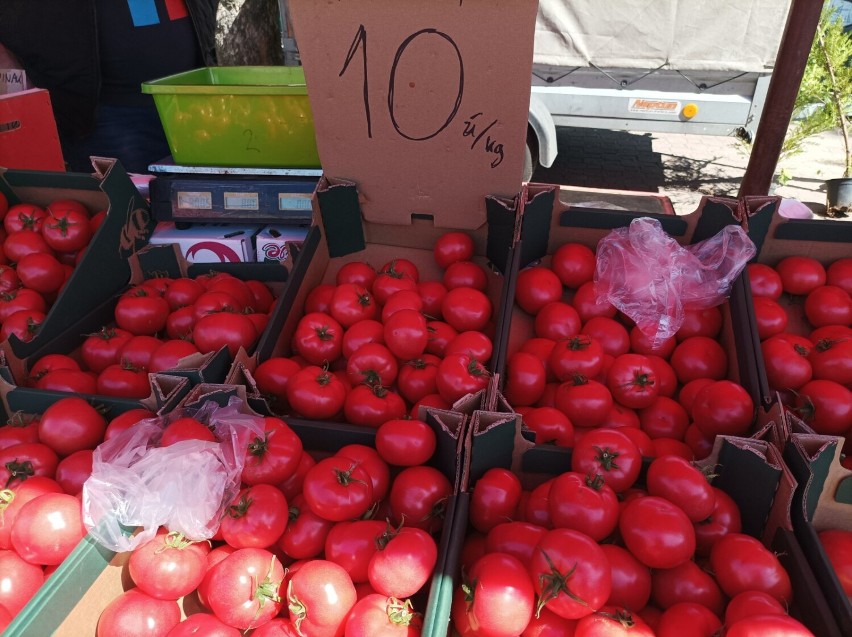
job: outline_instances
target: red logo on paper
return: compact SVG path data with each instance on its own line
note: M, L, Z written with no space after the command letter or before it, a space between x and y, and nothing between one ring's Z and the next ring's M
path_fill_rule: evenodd
M281 261L286 259L288 256L288 251L287 246L269 243L263 246L262 251L264 256L264 260L268 259Z
M195 244L188 250L186 255L188 259L193 259L199 252L208 251L214 254L222 263L229 262L241 262L242 260L238 254L230 247L211 241L206 241Z

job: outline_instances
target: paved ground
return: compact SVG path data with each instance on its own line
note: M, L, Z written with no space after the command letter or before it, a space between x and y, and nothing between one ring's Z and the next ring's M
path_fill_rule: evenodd
M676 213L685 214L694 211L703 195L735 196L749 160L749 148L735 138L724 137L655 133L639 133L566 127L560 127L558 131L559 151L556 161L551 168L538 168L532 181L595 189L611 189L655 193L669 198ZM838 130L825 133L806 141L802 154L782 160L776 172L784 168L791 178L784 186L774 184L772 193L802 201L818 216L825 211L824 179L842 176L843 141ZM625 208L623 199L592 191L576 197L580 199L610 201ZM657 204L651 201L649 212Z

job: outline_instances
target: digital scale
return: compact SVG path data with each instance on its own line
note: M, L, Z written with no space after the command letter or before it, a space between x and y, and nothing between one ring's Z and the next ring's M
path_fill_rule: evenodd
M157 221L192 222L239 222L302 225L310 224L312 213L311 197L322 174L322 169L194 166L178 165L170 157L148 167L154 177L149 184L149 195L152 214Z

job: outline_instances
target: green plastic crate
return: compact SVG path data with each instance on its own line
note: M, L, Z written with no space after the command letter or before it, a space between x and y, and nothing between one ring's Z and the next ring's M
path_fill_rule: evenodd
M316 145L314 124L308 98L303 69L299 67L266 66L262 67L205 67L169 76L142 84L142 92L153 96L174 160L177 164L205 166L319 168L320 164Z

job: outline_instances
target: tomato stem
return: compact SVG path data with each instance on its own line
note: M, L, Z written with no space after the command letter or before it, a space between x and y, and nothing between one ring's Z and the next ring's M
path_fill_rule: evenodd
M594 459L600 463L604 470L609 471L620 468L616 461L620 454L618 452L614 452L609 449L604 449L595 445L594 449L598 452Z
M539 580L541 587L541 593L536 608L536 617L540 616L541 609L545 606L547 602L558 597L563 592L573 601L583 606L588 607L588 603L571 591L568 585L570 579L576 570L577 564L575 563L568 572L563 573L559 571L547 553L543 551L542 552L551 570L547 573L543 573L539 574Z
M175 531L170 531L163 539L163 544L154 552L158 554L170 549L179 550L183 550L195 544L195 542L185 537L182 533Z
M13 501L15 497L15 492L10 489L4 489L0 491L0 523L2 523L3 519L6 509L10 506Z
M235 520L246 516L253 501L252 498L244 494L237 503L228 507L228 516Z
M611 619L618 622L627 629L634 627L636 623L632 614L625 609L618 609L612 613L601 611L597 611L597 614Z
M413 610L413 606L410 600L402 601L394 597L388 597L386 609L389 621L395 625L406 627L411 625L413 621L419 619L420 615Z
M10 472L10 476L4 487L7 488L17 479L23 481L35 475L34 468L31 461L27 460L19 463L16 459L5 464L6 469Z

